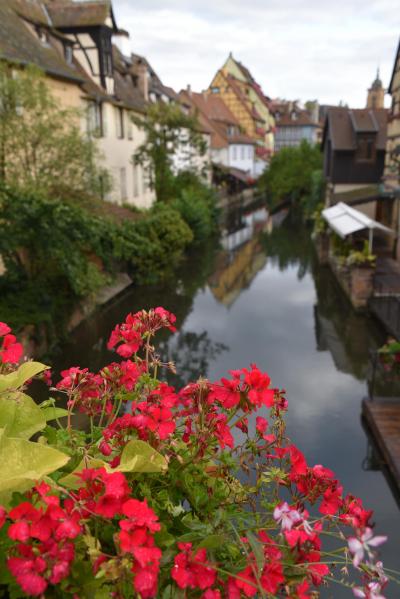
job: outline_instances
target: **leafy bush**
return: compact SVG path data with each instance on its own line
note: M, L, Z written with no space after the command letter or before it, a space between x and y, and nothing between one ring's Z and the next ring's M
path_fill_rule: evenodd
M184 220L192 230L195 242L199 242L206 239L216 232L217 226L217 219L216 196L214 190L203 182L195 174L188 172L183 172L175 178L175 187L176 199L171 205L178 210Z
M6 596L99 599L113 596L119 599L160 597L218 599L240 599L246 597L287 597L291 599L318 598L320 586L334 582L351 588L357 597L381 597L389 578L376 558L376 549L387 537L373 535L371 524L372 512L364 508L360 499L345 494L333 472L319 464L311 467L300 450L286 437L284 415L288 407L284 391L273 388L269 377L254 364L214 383L202 378L178 390L156 377L161 365L152 341L159 329L174 331L175 317L161 307L131 314L112 331L108 345L122 358L95 374L76 366L62 372L56 387L66 400L66 410L56 406L54 398L36 405L27 393L31 379L38 376L52 384L48 366L30 361L18 366L23 350L5 323L0 324L0 583ZM347 575L352 564L360 578L360 587ZM78 429L75 425L85 417L88 426ZM269 420L256 413L269 411Z
M128 269L137 283L153 283L168 276L182 257L185 249L193 239L193 234L178 212L169 206L159 203L143 219L136 222L126 222L114 231L114 240L116 251L116 255L126 261Z
M258 184L262 192L266 192L270 208L285 200L300 201L304 196L310 197L313 187L316 183L313 179L313 172L322 170L322 155L319 147L312 145L305 141L303 141L300 146L283 148L272 157L270 163L269 168L260 176Z
M116 271L126 269L137 283L154 283L169 275L182 257L185 249L193 238L191 231L177 211L161 203L138 219L126 220L121 223L106 217L93 214L73 203L49 199L35 193L25 193L4 186L0 188L0 221L2 225L2 234L0 238L0 252L6 267L6 275L0 277L1 298L0 303L1 312L16 326L56 322L60 324L67 317L75 301L93 294L103 285L110 280Z

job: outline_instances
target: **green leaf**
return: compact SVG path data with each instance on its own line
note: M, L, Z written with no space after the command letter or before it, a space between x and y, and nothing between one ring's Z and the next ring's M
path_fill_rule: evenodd
M17 391L0 397L0 428L6 429L7 436L12 437L19 437L29 439L32 435L46 427L46 420L41 410L29 396Z
M48 406L50 407L41 408L40 410L44 417L47 423L47 421L49 421L58 419L64 417L68 415L68 410L61 408L53 406Z
M122 452L120 466L116 469L122 472L133 472L152 473L166 471L168 466L166 459L158 452L146 442L139 440L132 440L127 443Z
M249 531L246 531L246 536L248 540L252 550L255 556L258 570L261 573L264 566L265 560L263 548L261 543L257 539L253 533Z
M0 375L0 392L18 389L31 378L32 378L50 367L38 362L29 361L22 364L16 371L6 375Z
M210 535L203 539L197 547L199 549L203 548L210 549L215 549L224 546L226 542L226 538L220 535Z
M70 457L63 453L48 446L33 442L20 438L11 438L6 436L4 429L0 429L0 493L1 499L6 500L15 491L23 492L31 488L38 480L62 467L69 461Z

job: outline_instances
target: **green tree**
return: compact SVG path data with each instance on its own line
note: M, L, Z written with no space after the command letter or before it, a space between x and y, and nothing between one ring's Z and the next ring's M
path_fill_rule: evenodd
M181 106L177 104L167 104L162 101L154 104L150 104L144 116L133 119L135 123L145 134L145 140L139 147L134 156L134 162L141 165L146 169L150 187L155 190L157 201L169 202L174 198L175 188L174 158L178 155L186 165L191 164L195 171L195 156L203 156L206 151L206 144L199 129L196 116L184 113Z
M52 94L41 71L34 67L16 70L3 63L0 68L0 176L5 183L27 192L34 190L50 197L61 197L72 191L95 195L107 191L110 179L106 171L98 167L98 153L95 140L83 134L80 125L82 114L77 110L60 108Z
M313 173L317 170L322 169L322 155L319 147L315 145L311 145L307 142L303 141L300 146L283 148L272 157L269 168L261 176L259 180L259 186L267 195L270 206L274 206L285 200L290 200L296 202L304 197L310 195L313 187Z

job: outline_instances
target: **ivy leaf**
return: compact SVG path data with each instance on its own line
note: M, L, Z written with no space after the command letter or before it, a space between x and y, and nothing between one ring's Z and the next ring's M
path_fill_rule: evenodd
M149 444L140 440L130 440L125 446L122 453L120 464L116 470L123 472L133 472L152 473L166 471L168 466L166 459Z
M0 375L0 392L19 389L26 382L38 374L49 368L50 367L38 362L30 361L24 363L15 371L6 375Z
M12 437L19 437L28 439L37 432L45 428L46 424L46 419L43 412L29 396L17 391L0 397L0 428L4 428L7 432L7 436Z
M31 488L38 480L62 467L69 461L70 457L63 453L46 445L36 443L20 438L12 438L5 436L5 430L0 428L0 496L2 500L7 500L10 495L15 491L23 492Z

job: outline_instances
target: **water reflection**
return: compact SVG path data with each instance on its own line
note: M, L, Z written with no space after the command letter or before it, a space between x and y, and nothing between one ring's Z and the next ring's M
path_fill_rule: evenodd
M337 370L350 374L363 381L368 377L371 368L370 359L371 354L377 350L383 342L384 336L382 330L372 318L355 312L352 308L346 297L340 289L332 273L328 267L318 267L314 261L313 276L317 297L317 301L314 307L315 323L315 332L318 351L330 351Z
M265 250L260 240L260 233L268 227L268 212L264 209L260 209L248 214L239 214L240 218L234 218L223 233L221 239L222 249L216 255L212 274L208 280L209 286L216 300L228 308L232 306L242 292L250 286L257 273L264 268L267 259Z

